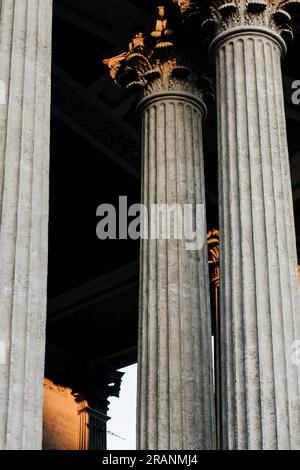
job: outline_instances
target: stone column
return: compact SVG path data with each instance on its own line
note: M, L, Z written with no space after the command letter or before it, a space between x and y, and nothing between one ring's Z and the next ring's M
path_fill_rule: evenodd
M215 446L211 346L211 324L209 298L209 285L205 216L198 227L198 234L204 239L200 248L194 251L187 251L186 240L174 239L173 234L170 239L143 239L141 246L140 311L139 329L137 445L139 449L211 449ZM112 76L123 85L141 87L144 96L139 105L139 113L142 123L142 202L150 212L151 204L179 204L182 209L185 204L191 204L194 212L197 204L205 206L205 194L202 141L202 121L206 112L201 89L197 85L193 70L187 64L187 54L181 55L173 43L173 35L161 6L159 13L156 28L149 39L137 34L129 48L129 52L108 61ZM150 214L149 234L154 225L155 216ZM150 49L143 44L147 42L152 44ZM171 230L175 229L173 220Z
M210 49L216 60L219 149L219 195L221 248L221 319L223 431L223 442L226 449L300 449L300 382L299 369L292 363L293 343L300 338L299 286L297 279L297 264L293 210L281 70L281 60L286 48L284 40L292 36L288 13L279 9L280 2L264 0L237 0L229 2L223 0L206 2L213 6L212 16L203 23L204 28L214 30L216 36Z
M80 418L79 443L78 450L107 450L107 423L110 419L105 408L105 412L102 411L101 406L99 410L98 401L91 403L84 402L78 411Z
M0 23L0 78L1 82L0 113L0 297L0 435L0 449L41 449L42 425L44 362L47 272L48 183L50 116L50 68L52 0L2 0Z
M111 369L111 367L103 364L100 368L92 370L87 369L79 372L75 371L75 377L71 381L72 385L73 392L76 402L80 404L79 412L80 418L79 443L79 450L106 450L107 446L107 422L111 419L108 415L109 403L109 397L120 397L121 381L124 373Z
M212 424L213 417L212 408L211 335L209 296L207 288L208 273L207 268L206 244L198 251L186 251L185 240L159 240L142 240L141 249L139 360L139 392L138 427L139 449L207 449L213 447ZM166 90L163 96L152 94L143 101L141 109L143 125L143 178L142 201L147 207L161 203L170 204L205 204L204 177L202 147L202 121L204 110L203 104L192 95L185 94L179 81L177 92ZM206 232L203 225L200 230Z

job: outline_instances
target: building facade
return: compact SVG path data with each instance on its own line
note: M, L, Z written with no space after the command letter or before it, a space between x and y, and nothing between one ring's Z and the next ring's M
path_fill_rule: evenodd
M0 148L0 282L1 314L0 449L40 449L42 445L43 391L46 376L44 431L60 412L50 407L50 395L60 392L68 403L72 396L79 404L77 421L79 430L78 448L104 448L108 398L119 394L121 375L117 369L138 360L137 448L144 449L300 449L300 376L296 348L300 339L299 279L298 274L300 175L300 105L297 55L300 47L300 19L297 1L245 0L171 0L158 3L114 0L105 5L91 0L77 4L72 0L2 0L0 28L1 129ZM95 239L95 214L98 203L115 203L125 193L130 203L204 206L206 215L197 228L206 238L198 250L187 250L183 239L143 239L139 245L122 237L104 242ZM46 448L57 448L47 430ZM214 359L211 348L212 333L215 339ZM75 442L71 430L69 442ZM54 400L59 409L61 399Z

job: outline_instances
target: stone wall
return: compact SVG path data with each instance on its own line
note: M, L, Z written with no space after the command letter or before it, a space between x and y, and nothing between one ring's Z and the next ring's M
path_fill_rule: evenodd
M55 385L54 383L47 379L44 380L44 405L43 428L43 450L77 450L79 442L80 418L78 414L78 406L70 389Z

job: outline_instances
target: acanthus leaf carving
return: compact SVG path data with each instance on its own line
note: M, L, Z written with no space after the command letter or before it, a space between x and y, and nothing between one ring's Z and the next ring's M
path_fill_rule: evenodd
M193 56L193 44L188 38L181 36L174 32L169 23L164 6L158 6L155 29L150 34L146 35L140 32L136 34L130 43L127 51L104 61L105 65L109 68L111 76L115 83L123 87L130 89L141 90L145 96L156 92L165 91L191 91L195 94L202 96L206 91L210 93L212 89L202 90L199 89L199 70L201 73L201 57L195 52Z
M202 28L205 33L211 35L216 35L231 28L241 26L257 26L269 28L281 35L287 41L293 38L292 28L290 24L291 17L288 11L291 7L300 5L300 0L200 0L194 1L188 0L184 1L178 0L173 0L179 7L186 21L189 22L196 15L199 17L202 24Z

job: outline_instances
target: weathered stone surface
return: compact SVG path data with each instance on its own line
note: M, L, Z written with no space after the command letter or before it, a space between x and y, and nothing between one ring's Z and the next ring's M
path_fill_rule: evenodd
M293 342L300 339L299 284L297 278L297 263L293 211L281 73L281 55L286 46L276 31L252 27L247 30L237 28L217 37L213 46L216 52L219 147L219 174L221 254L221 318L223 390L223 442L226 449L300 449L300 381L299 368L292 363Z
M206 112L202 94L210 89L206 81L199 77L199 63L193 61L193 52L191 44L175 40L176 36L169 23L162 5L158 10L155 30L148 37L141 33L136 34L126 52L105 61L115 82L119 85L140 90L143 98L139 106L143 129L142 168L142 201L150 214L152 204L180 205L183 210L185 204L192 204L195 217L196 205L203 205L204 216L198 229L203 238L203 244L199 250L187 251L185 239L174 239L174 219L171 225L171 237L163 240L162 231L155 241L150 235L154 222L153 217L149 219L149 239L142 241L141 250L140 307L139 329L137 445L139 449L212 449L215 445L211 340L211 327L205 211L205 191L202 136L202 121Z
M70 389L56 385L51 381L45 378L44 385L44 397L43 420L43 450L80 450L80 444L81 416L79 412L81 407L75 400L75 398Z
M50 118L50 88L52 0L24 0L20 1L2 0L1 5L0 34L0 77L6 88L5 104L0 104L0 294L0 316L1 320L0 339L3 352L0 363L0 449L41 449L42 433L43 386L44 366L47 271L48 205L48 181Z
M143 240L141 250L139 353L138 418L138 449L211 449L215 446L212 376L210 308L208 285L207 243L198 251L186 251L185 240ZM202 132L203 104L191 95L170 92L149 97L143 105L143 202L148 208L152 204L162 203L173 204L205 204L205 192L202 147ZM204 220L201 229L206 236L206 228Z

